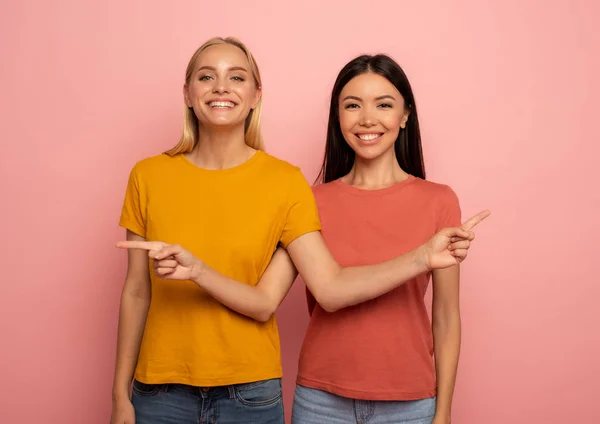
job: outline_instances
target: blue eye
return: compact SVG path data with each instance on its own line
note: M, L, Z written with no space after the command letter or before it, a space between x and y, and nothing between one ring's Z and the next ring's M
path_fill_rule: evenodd
M213 77L206 75L202 75L204 76L200 76L199 79L201 81L206 81L212 78Z
M243 82L244 80L243 78L238 76L235 76L231 78L236 81Z

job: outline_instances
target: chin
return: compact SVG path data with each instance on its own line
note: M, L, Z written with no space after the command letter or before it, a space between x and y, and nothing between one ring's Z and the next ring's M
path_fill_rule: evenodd
M352 146L355 153L357 157L366 160L372 160L377 158L385 154L389 149L379 145L372 146Z
M233 126L237 124L237 122L236 121L228 120L213 120L215 121L210 121L209 124L213 126L222 127Z
M237 126L238 125L242 124L246 121L244 120L232 119L207 119L204 123L205 126L210 127L216 127L220 128Z

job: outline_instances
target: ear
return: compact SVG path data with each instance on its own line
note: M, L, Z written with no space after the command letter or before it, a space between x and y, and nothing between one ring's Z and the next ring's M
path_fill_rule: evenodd
M251 109L254 110L260 101L262 97L262 90L261 88L257 88L255 94L253 103Z
M410 110L409 108L405 108L401 118L401 123L400 125L402 129L406 128L407 121L410 114Z
M189 97L188 87L187 84L184 84L183 89L184 101L187 107L192 107L192 103Z

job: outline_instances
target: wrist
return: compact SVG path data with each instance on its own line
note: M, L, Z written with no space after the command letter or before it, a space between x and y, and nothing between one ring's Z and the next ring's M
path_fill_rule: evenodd
M435 413L435 417L437 420L441 420L441 422L445 423L449 423L451 418L451 412L449 408L445 405L440 405L438 402Z
M197 284L197 285L202 286L207 270L207 266L200 259L196 258L195 257L195 262L192 268L191 276L191 280Z
M443 415L435 414L433 421L433 423L438 424L449 424L451 421L450 417L445 415Z
M127 389L114 389L112 393L112 400L113 404L116 404L124 402L128 402L130 401L130 397L129 390Z
M426 273L432 271L429 262L429 257L427 244L420 245L415 251L415 262L421 274L422 273Z
M450 424L451 422L450 416L445 415L441 415L436 413L434 416L432 423L433 424Z

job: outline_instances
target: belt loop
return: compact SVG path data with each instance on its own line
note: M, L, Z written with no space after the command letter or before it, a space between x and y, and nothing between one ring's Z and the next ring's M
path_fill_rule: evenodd
M232 385L228 385L229 398L231 399L235 399L235 387Z

